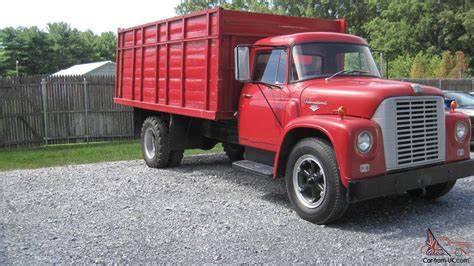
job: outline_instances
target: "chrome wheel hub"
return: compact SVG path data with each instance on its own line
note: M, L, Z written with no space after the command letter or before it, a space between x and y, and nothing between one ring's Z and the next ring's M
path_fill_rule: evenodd
M147 128L144 134L144 147L145 155L146 155L148 159L153 159L156 153L155 140L155 136L154 132L152 128Z
M325 173L319 160L315 156L307 154L300 157L296 162L293 171L293 179L292 177L294 191L299 201L307 208L316 208L321 205L325 197L327 188L326 186L327 182Z

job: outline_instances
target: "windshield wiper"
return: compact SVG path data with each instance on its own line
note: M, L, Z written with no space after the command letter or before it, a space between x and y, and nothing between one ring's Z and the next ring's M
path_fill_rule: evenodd
M261 81L253 81L254 84L261 84L268 87L273 88L282 89L282 87L278 85L268 83Z
M327 81L339 75L344 74L358 73L361 74L369 74L369 72L367 71L354 69L352 70L342 70L337 72L330 76L325 79Z

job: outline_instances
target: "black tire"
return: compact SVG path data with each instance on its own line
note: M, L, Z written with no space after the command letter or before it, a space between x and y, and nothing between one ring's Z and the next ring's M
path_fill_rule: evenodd
M448 193L454 186L456 182L456 180L452 181L451 181L443 183L427 186L423 189L416 189L407 191L408 194L415 197L418 197L430 200L438 199Z
M314 138L305 138L297 143L292 149L287 161L286 174L286 186L289 199L294 209L301 218L316 224L325 224L333 222L343 216L348 206L346 195L346 189L341 182L337 162L332 146L325 141ZM318 193L317 189L322 187L318 185L325 187L319 191L319 198L316 203L311 198ZM301 187L299 182L305 179L306 176L305 184ZM308 164L311 169L304 169ZM298 193L295 188L295 185L299 187ZM305 199L306 195L311 199ZM307 195L309 190L311 196Z
M225 143L223 143L223 147L225 152L229 159L233 160L231 161L236 161L243 160L244 151L245 151L244 147L237 144Z
M170 153L168 165L170 167L176 167L180 165L182 161L184 154L184 150L178 150L174 151L171 151Z
M141 132L142 153L145 161L148 166L154 168L162 168L168 166L170 154L169 147L169 132L168 125L161 118L157 117L149 117L144 120Z

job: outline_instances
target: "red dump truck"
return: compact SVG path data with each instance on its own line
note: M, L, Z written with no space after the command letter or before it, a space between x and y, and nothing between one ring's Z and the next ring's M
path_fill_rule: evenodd
M209 149L222 142L226 154L232 159L234 168L272 178L285 177L288 196L296 212L303 218L315 223L329 223L341 217L350 203L403 192L417 196L432 199L440 197L452 189L457 179L474 175L474 162L469 153L470 121L467 116L454 110L444 110L443 95L437 88L404 82L382 79L365 40L356 36L345 34L345 20L325 20L233 11L217 8L142 25L118 31L116 90L114 102L134 107L136 133L141 135L144 160L148 166L157 168L178 166L183 158L183 150L192 148Z

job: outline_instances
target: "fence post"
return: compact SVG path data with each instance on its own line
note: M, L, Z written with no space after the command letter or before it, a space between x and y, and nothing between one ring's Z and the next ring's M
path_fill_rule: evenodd
M88 111L89 99L87 91L87 81L85 76L83 80L84 96L84 97L85 117L84 115L85 123L85 132L86 142L89 142L89 138L88 117Z
M442 90L442 79L439 79L438 81L439 85L439 89Z
M48 127L47 108L47 90L46 88L47 82L45 78L42 78L41 83L42 97L43 109L43 113L44 131L44 135L45 145L48 145Z

